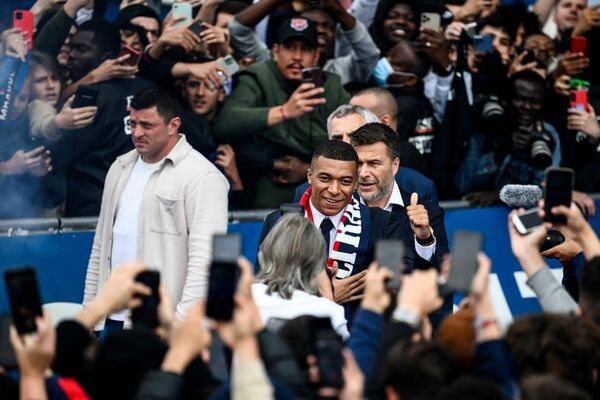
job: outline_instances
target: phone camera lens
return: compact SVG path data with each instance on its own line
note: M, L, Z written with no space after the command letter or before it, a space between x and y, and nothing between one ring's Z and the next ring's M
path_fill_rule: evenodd
M17 12L16 15L16 19L18 20L22 20L23 16L24 15L20 12Z

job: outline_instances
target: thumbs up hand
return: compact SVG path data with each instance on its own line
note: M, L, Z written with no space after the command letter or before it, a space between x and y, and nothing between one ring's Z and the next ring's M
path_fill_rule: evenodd
M407 215L411 224L411 227L416 237L421 240L425 240L431 237L431 231L429 223L429 218L428 213L426 209L422 204L418 204L418 193L412 193L410 201L410 205L406 206Z

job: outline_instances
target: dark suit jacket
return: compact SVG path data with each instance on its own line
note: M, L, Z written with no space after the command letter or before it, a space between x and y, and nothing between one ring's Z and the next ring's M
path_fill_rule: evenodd
M389 238L393 238L400 239L407 243L414 241L412 231L410 232L410 236L405 236L407 231L403 227L409 221L403 221L402 216L387 212L379 208L370 208L363 205L360 206L368 211L370 222L370 228L366 253L360 256L365 260L363 264L354 266L353 275L367 268L374 258L374 250L376 241L380 239ZM281 212L278 210L269 214L265 219L261 233L259 243L259 247L267 235L282 216ZM408 244L405 253L405 263L409 269L413 267L415 261L413 252ZM257 272L260 267L257 261ZM422 261L418 261L420 266ZM406 218L406 213L403 217Z
M436 203L424 201L419 196L419 204L424 205L428 212L430 225L433 229L436 239L436 250L432 260L433 264L439 269L444 255L449 252L447 233L445 228L444 219L444 210ZM398 216L399 220L406 222L401 226L404 229L403 236L412 238L414 235L408 219L405 207L394 205L392 208L392 213ZM405 205L410 204L411 192L404 191L400 186L400 191ZM415 246L414 239L404 243L415 251Z

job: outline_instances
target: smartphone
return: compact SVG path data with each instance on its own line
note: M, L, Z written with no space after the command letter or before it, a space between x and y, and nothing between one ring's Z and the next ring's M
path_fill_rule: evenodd
M545 174L544 197L544 220L550 222L563 224L567 223L565 217L553 215L550 210L554 207L562 205L570 207L574 182L574 170L567 168L562 168L552 167L547 169Z
M29 266L5 271L4 276L5 283L11 309L11 315L18 333L21 335L34 332L37 330L35 321L35 317L42 316L42 310L38 285L35 270Z
M319 375L320 379L318 385L324 388L336 388L341 389L344 385L344 381L342 371L344 364L342 353L343 344L341 338L331 328L328 330L317 331L315 345L315 354L319 371Z
M239 276L238 270L237 259L241 255L242 247L242 240L240 234L213 235L213 256L210 268L208 293L206 307L206 314L208 317L218 321L228 321L232 319L234 308L234 296L236 289Z
M341 352L342 348L342 342L340 336L333 330L331 319L327 317L315 317L310 320L310 329L309 333L310 347L310 351L316 356L320 379L317 386L322 387L339 388L343 387L343 378L342 374L343 360Z
M207 29L207 27L204 23L203 21L195 21L195 22L191 24L188 28L188 29L197 35L200 36L200 35L203 31Z
M13 27L21 30L26 34L27 46L30 51L33 45L34 18L33 13L27 10L15 10L13 13Z
M404 270L404 262L403 264L405 250L403 242L401 240L393 239L385 239L376 241L375 254L377 262L380 267L386 267L392 271L393 277L386 282L386 286L388 289L399 290L400 286L400 279Z
M137 275L135 280L143 284L151 289L151 294L148 296L139 296L142 301L142 305L136 308L132 309L131 319L134 326L141 326L146 328L153 329L159 326L158 313L158 308L160 301L159 291L160 279L160 275L159 271L153 270L143 271Z
M537 60L533 51L525 50L527 54L526 54L521 63L523 65L529 64L529 63L533 62L537 62Z
M305 213L305 210L303 206L299 204L295 203L285 203L280 206L280 211L282 215L289 214L294 214L299 216L304 217Z
M432 30L437 32L441 30L441 15L437 13L424 12L426 13L421 13L420 20L420 27Z
M565 237L561 232L554 229L549 229L546 236L545 240L540 248L540 251L543 252L559 245L565 242Z
M98 93L98 89L85 86L81 86L76 90L75 98L70 108L78 108L92 106L96 106L97 99Z
M458 230L453 236L453 247L451 252L452 264L447 284L448 288L455 292L465 293L469 293L473 279L478 267L477 255L481 250L483 242L483 237L481 233L472 231Z
M521 235L525 235L530 233L534 230L541 226L543 222L542 218L538 214L540 208L534 208L527 210L520 214L516 215L512 218L512 222L516 229Z
M0 316L0 367L4 367L6 369L10 369L18 367L14 350L10 342L9 329L12 324L12 319L10 314L4 314Z
M322 70L318 67L311 67L302 69L302 83L313 83L317 87L322 87L324 84L323 75Z
M587 50L588 44L587 39L586 37L578 36L572 36L571 38L570 51L572 53L583 53L583 55L587 57Z
M240 68L233 56L229 55L225 57L221 60L220 60L218 64L219 68L226 72L230 78L232 76L240 70Z
M572 90L570 93L570 108L585 112L589 110L588 101L588 92L585 90Z
M129 46L123 44L121 48L121 50L118 56L119 57L121 57L127 54L129 54L129 58L123 62L126 65L132 66L136 66L138 65L141 58L141 52L138 51L134 49Z
M192 7L190 3L184 2L180 2L178 3L173 3L171 10L172 17L175 19L182 17L185 18L172 25L176 27L181 26L186 26L191 24L193 20L192 13Z
M473 37L475 52L478 53L490 54L494 52L493 41L493 36L490 34L485 34Z

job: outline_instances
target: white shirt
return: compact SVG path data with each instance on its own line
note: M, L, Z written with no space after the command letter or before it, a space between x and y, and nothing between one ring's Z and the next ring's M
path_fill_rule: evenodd
M289 320L301 316L306 315L318 317L327 317L331 318L332 324L332 328L345 340L349 338L349 333L343 307L326 298L312 295L300 290L295 290L290 299L285 299L276 293L269 295L266 293L267 287L264 283L255 283L251 285L253 298L259 310L262 321L266 324L269 319L274 318Z
M394 180L394 186L390 197L386 205L383 209L389 212L392 212L393 205L397 205L405 207L401 193L399 188L396 182ZM415 235L414 241L415 245L415 249L418 255L422 258L430 262L436 249L436 239L432 244L427 246L423 246L418 243ZM361 197L361 201L364 205L364 201Z
M151 164L145 162L139 157L135 164L120 198L117 207L115 221L113 227L112 253L111 260L111 271L113 271L119 266L123 264L137 259L138 235L138 222L142 198L145 187L151 175L160 168L163 161ZM124 310L113 314L108 318L119 321L125 321L129 310Z
M309 202L313 217L313 222L319 230L322 222L325 218L329 218L334 226L330 231L330 238L329 242L328 255L332 253L336 233L342 217L345 210L345 207L337 214L333 216L327 216L319 212L314 206L309 199Z

